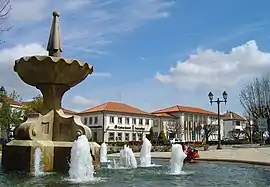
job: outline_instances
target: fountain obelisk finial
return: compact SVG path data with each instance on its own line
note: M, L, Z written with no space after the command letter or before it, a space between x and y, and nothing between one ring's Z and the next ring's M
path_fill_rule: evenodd
M61 42L60 35L60 23L59 18L60 16L59 12L54 11L52 15L53 15L53 19L50 32L49 39L47 47L47 51L49 52L49 56L58 57L60 57L60 52L62 52Z

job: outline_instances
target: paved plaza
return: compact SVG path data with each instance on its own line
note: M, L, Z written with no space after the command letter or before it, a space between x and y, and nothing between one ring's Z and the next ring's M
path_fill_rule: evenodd
M270 147L258 147L256 148L225 148L221 150L209 149L211 150L205 151L199 151L200 157L198 160L205 161L218 161L239 162L252 164L265 165L270 166ZM171 152L151 152L152 158L161 159L169 159L171 155ZM110 157L119 157L119 153L116 153L108 155ZM135 156L138 157L140 153L135 153Z

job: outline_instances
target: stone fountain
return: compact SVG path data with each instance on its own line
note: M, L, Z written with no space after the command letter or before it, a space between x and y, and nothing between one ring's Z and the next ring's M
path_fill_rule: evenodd
M89 141L92 137L91 129L82 123L79 116L73 115L66 115L62 110L61 103L64 93L84 80L87 76L93 72L93 66L78 60L65 59L59 56L62 51L60 36L60 28L59 18L60 16L58 12L53 12L53 19L47 48L48 56L25 56L15 61L14 70L25 83L35 87L40 90L43 96L43 104L41 113L29 115L27 121L21 124L16 128L14 133L15 139L3 146L2 155L2 164L5 170L15 170L34 171L34 155L35 149L40 148L42 151L43 157L42 161L44 166L44 171L68 171L69 167L70 151L74 140L81 135L86 135ZM94 158L93 165L98 167L99 163L100 146L94 142L90 142L91 147Z

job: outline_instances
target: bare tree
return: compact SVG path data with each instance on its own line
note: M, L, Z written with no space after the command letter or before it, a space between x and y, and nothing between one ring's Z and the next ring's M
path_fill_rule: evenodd
M210 136L214 133L218 131L218 125L213 124L214 120L211 120L207 125L203 124L205 125L199 124L201 125L197 126L196 130L199 131L202 129L204 129L205 133L205 139L207 144L208 142L208 140Z
M12 8L11 5L11 0L0 0L0 32L8 31L11 27L10 26L6 26L6 24L5 23L9 16ZM1 42L2 44L2 41Z
M183 125L180 121L179 119L177 120L176 120L172 123L167 124L167 128L166 126L168 132L175 134L173 135L178 135L182 133L183 133Z
M269 119L270 111L270 75L268 74L266 75L265 75L260 78L255 78L253 82L245 86L240 93L240 102L244 109L247 116L252 119L256 120L261 117Z

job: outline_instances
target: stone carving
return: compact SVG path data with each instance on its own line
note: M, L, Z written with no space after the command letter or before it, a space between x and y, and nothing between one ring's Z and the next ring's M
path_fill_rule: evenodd
M31 171L33 168L33 151L36 147L40 147L44 155L44 163L46 171L64 170L68 170L68 160L72 143L79 135L86 135L89 141L92 136L91 129L82 123L79 116L66 114L62 111L61 103L64 93L84 80L87 76L93 72L93 66L78 60L65 59L59 56L62 51L60 36L60 25L59 18L60 16L58 12L53 12L53 19L47 49L49 56L25 56L15 61L14 70L25 83L35 87L40 90L43 96L43 106L40 114L30 114L27 121L21 124L16 128L14 133L15 139L3 147L2 165L8 170L26 170ZM92 141L94 157L98 157L99 153L99 145ZM99 164L97 159L95 163L97 165Z

